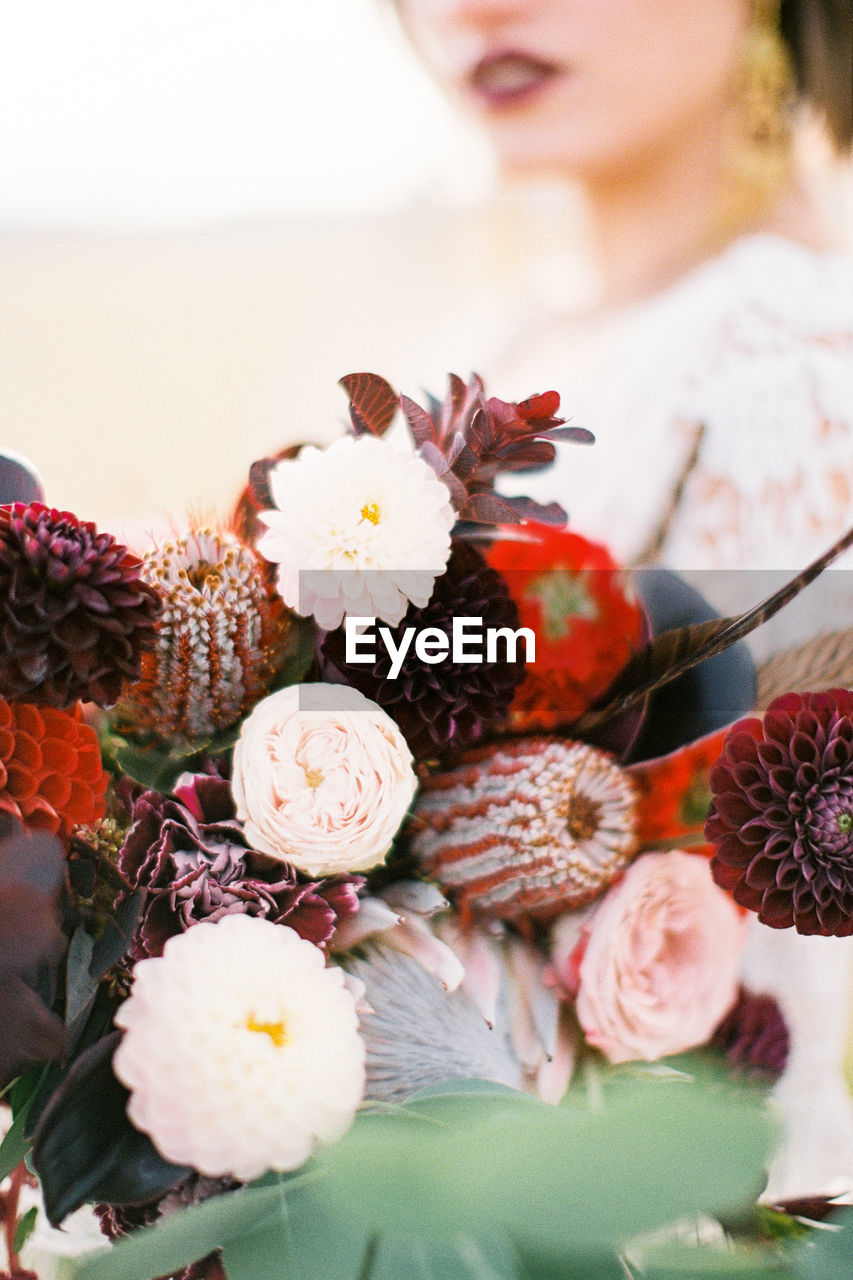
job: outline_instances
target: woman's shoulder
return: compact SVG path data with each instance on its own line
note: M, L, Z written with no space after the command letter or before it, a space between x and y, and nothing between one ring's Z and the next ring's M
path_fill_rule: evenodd
M662 309L686 321L685 311L693 310L697 323L707 331L735 332L743 339L774 331L781 337L853 340L853 257L839 250L818 250L778 235L766 233L742 236L717 255L696 267L657 300Z
M705 421L727 448L748 445L752 453L762 445L762 427L784 452L810 428L820 429L826 422L843 429L846 437L853 429L853 260L840 253L819 252L778 236L756 235L741 239L682 283L681 306L673 295L672 321L679 314L686 337L681 383L682 411Z
M695 320L677 385L675 411L679 419L703 424L705 438L669 543L671 554L698 557L703 547L710 563L798 563L798 557L816 554L852 519L853 505L853 263L841 253L818 252L774 236L751 236L733 245L683 286L688 311L704 310L704 318Z

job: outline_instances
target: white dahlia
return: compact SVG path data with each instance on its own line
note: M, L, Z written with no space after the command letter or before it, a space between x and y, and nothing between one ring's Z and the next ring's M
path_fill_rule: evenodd
M311 615L327 631L340 625L345 615L377 618L394 626L401 621L410 601L422 608L429 602L435 578L443 572L450 553L450 531L455 519L447 488L423 459L372 436L344 437L325 449L305 447L297 458L280 461L268 479L276 507L259 514L268 529L257 545L262 555L278 566L278 589L286 604L304 616Z
M128 1114L135 1127L147 1133L164 1158L212 1177L232 1176L245 1182L269 1170L290 1171L306 1162L317 1144L337 1141L349 1127L365 1090L364 1044L359 1033L355 999L340 968L326 967L322 952L288 927L255 917L231 914L214 923L204 922L169 940L161 957L142 960L134 967L132 995L120 1006L114 1021L125 1032L112 1062L116 1076L130 1091Z

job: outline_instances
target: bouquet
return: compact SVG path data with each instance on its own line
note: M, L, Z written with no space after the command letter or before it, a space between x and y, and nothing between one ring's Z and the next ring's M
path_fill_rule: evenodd
M500 493L498 477L549 466L558 447L591 443L589 432L565 424L555 392L508 404L453 376L445 400L419 405L373 374L345 377L352 430L325 450L302 445L256 463L231 520L161 541L140 557L74 514L51 508L19 469L0 509L0 1078L10 1121L0 1151L7 1276L28 1277L27 1242L41 1214L56 1226L89 1204L111 1246L70 1264L81 1280L454 1277L817 1275L852 1246L850 1225L811 1235L829 1202L761 1206L762 1177L778 1133L766 1092L785 1066L789 1032L773 998L741 988L738 966L750 915L771 927L835 936L853 934L853 699L844 647L831 639L756 671L741 642L853 541L853 531L784 588L743 616L719 619L673 574L626 574L607 551L567 526L563 508ZM790 692L786 674L805 661L814 679L806 692ZM682 624L659 631L661 605ZM408 439L388 433L400 413Z

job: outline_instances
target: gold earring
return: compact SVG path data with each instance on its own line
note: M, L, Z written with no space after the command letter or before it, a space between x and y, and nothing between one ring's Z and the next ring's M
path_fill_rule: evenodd
M795 82L793 63L779 26L780 0L752 0L751 20L744 37L738 69L734 113L726 152L727 186L724 219L729 234L754 222L765 212L791 175L793 161L792 113Z

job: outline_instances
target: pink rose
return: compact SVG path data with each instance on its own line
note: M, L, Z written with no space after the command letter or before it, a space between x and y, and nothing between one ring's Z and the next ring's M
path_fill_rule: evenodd
M234 751L232 789L239 819L243 822L246 839L254 848L283 861L312 877L370 869L384 859L414 797L417 783L408 747L394 721L378 706L355 689L341 685L305 684L286 688L263 699L244 722Z
M609 891L589 924L588 939L580 964L576 1013L589 1043L601 1050L611 1062L655 1060L705 1043L736 999L740 956L747 924L728 895L713 883L708 862L701 855L672 851L645 853L630 866L621 881Z

